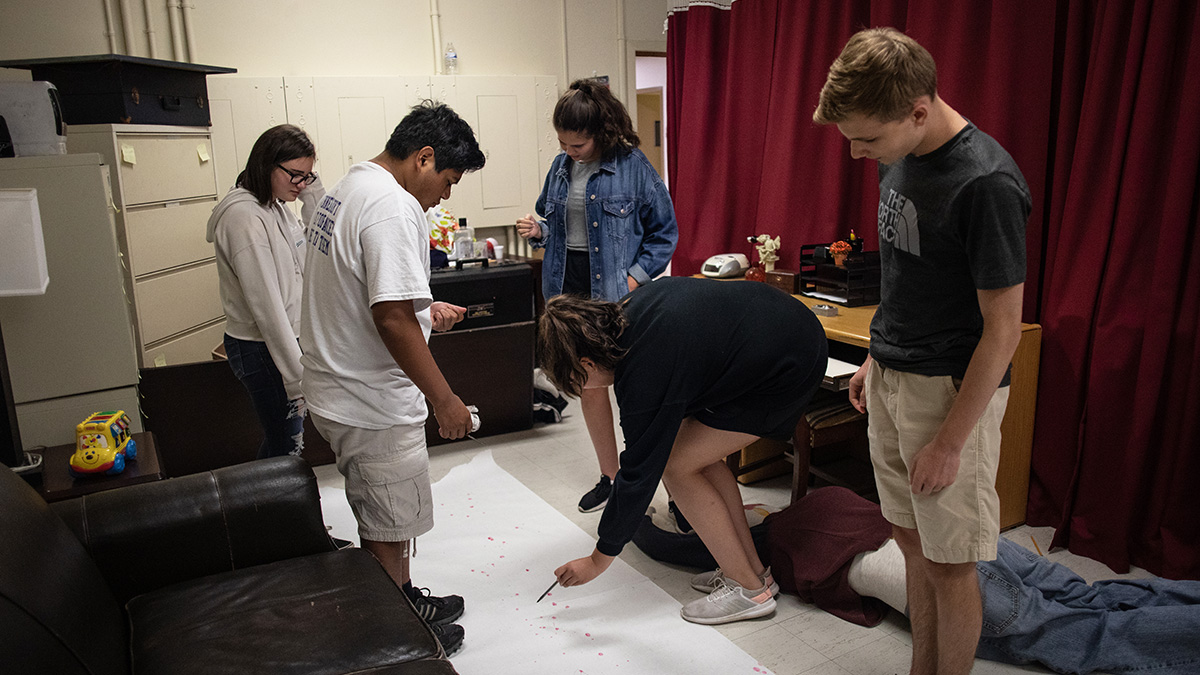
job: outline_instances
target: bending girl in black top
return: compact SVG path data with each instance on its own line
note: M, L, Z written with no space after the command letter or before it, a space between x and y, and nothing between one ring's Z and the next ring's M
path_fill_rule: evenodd
M540 321L539 341L541 366L559 388L576 397L585 388L615 385L625 443L612 495L599 524L599 541L591 556L572 561L555 570L560 584L570 586L586 583L605 570L634 533L661 479L722 569L703 584L714 592L680 610L685 619L699 623L720 623L765 615L774 610L775 583L756 554L744 515L739 489L723 458L761 437L787 440L824 373L828 346L820 322L801 302L766 284L666 277L630 294L619 304L567 296L551 298Z

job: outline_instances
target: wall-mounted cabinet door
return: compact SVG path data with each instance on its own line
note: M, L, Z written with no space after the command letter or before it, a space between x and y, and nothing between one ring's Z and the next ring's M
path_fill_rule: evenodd
M331 187L356 163L370 159L382 152L393 129L414 105L429 95L429 78L424 76L400 77L311 77L312 114L315 118L316 133L312 133L313 121L309 121L308 128L317 145L317 170L326 186ZM294 79L285 77L285 86L292 87ZM297 84L295 91L302 91L301 85Z
M207 80L211 115L211 126L214 161L216 166L218 195L223 196L232 186L244 166L255 141L267 129L290 121L286 104L283 77L257 77L213 76Z
M466 174L445 204L457 217L467 217L471 225L478 227L512 224L519 216L532 211L544 177L541 158L546 140L544 130L550 124L538 91L539 79L543 87L555 79L524 76L505 77L433 77L431 81L434 95L449 104L472 126L487 157L487 164L482 171Z

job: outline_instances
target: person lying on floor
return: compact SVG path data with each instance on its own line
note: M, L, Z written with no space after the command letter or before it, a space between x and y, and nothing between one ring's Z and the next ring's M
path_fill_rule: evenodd
M1001 537L996 560L976 562L983 601L983 627L976 657L1018 665L1037 663L1061 673L1147 673L1155 675L1195 674L1200 671L1200 581L1152 579L1098 581L1090 585L1069 569ZM770 516L755 530L765 530L765 551L781 589L848 621L869 627L881 622L889 606L906 612L905 560L878 505L840 486L815 489L792 505ZM633 541L653 559L701 567L706 561L689 537L655 527L648 516Z
M549 300L539 324L539 352L542 369L562 391L576 398L584 388L614 386L625 444L612 491L599 523L597 544L591 555L568 562L555 570L557 582L566 587L587 583L607 569L637 529L661 479L724 573L712 576L709 595L681 608L682 618L695 623L716 624L768 615L774 611L777 586L755 549L742 509L741 494L723 458L761 437L787 439L824 374L828 349L821 325L809 309L784 292L764 284L668 277L634 290L618 304L562 294Z

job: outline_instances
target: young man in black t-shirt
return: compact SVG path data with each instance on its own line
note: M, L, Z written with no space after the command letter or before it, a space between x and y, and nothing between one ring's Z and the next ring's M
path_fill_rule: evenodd
M1025 258L1024 231L1032 203L1022 175L1006 151L937 96L935 63L927 51L903 33L885 27L855 33L831 68L813 119L819 124L834 124L850 142L851 156L879 161L880 193L878 220L882 272L881 301L871 325L870 357L850 381L850 400L860 411L870 411L868 437L883 511L906 558L907 591L913 634L912 673L967 673L971 669L981 629L982 609L975 562L995 559L999 532L999 502L995 487L1010 362L1020 338Z

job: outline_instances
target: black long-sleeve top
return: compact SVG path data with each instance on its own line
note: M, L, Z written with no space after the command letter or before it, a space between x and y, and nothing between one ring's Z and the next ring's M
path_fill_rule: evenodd
M796 422L824 374L828 349L821 324L805 305L778 289L757 282L729 282L670 276L638 289L622 300L629 325L618 341L627 352L613 373L625 445L611 495L599 524L597 550L607 555L617 555L634 534L657 488L682 421L689 416L712 428L780 439L790 438Z

